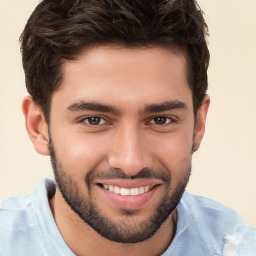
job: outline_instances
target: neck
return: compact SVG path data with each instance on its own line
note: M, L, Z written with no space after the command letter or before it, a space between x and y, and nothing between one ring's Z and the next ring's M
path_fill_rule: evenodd
M105 238L100 235L80 218L65 202L58 189L56 189L56 194L50 201L50 203L54 218L60 232L64 240L68 246L76 256L81 256L108 255L117 256L121 255L125 256L132 255L161 255L168 247L171 243L175 234L176 229L177 217L176 210L171 214L152 237L142 242L129 244L124 244L111 241Z

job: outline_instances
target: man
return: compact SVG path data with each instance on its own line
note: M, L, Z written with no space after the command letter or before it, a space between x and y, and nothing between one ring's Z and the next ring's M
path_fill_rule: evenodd
M204 132L207 113L210 101L206 94L209 57L206 41L207 28L201 12L195 1L171 0L64 0L60 1L44 0L36 8L29 20L21 37L23 62L29 96L24 99L23 108L28 134L37 152L43 155L50 155L56 181L42 180L37 188L29 196L8 199L0 204L0 255L188 255L242 255L256 255L256 230L245 225L235 212L211 200L184 193L190 175L192 154L199 148Z

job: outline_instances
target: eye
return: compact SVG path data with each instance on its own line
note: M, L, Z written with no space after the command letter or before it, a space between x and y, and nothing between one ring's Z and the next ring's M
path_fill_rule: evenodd
M104 124L107 122L101 117L95 116L92 116L84 118L80 121L83 122L89 125L94 126L99 126Z
M155 117L151 120L150 121L149 123L151 124L160 125L165 125L170 123L174 121L170 118L165 116L157 116L159 117Z

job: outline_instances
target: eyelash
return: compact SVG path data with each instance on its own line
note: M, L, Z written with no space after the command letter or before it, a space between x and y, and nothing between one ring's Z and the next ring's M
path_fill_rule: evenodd
M87 116L79 120L79 123L85 123L85 125L87 125L91 127L97 127L102 126L108 124L107 119L101 116ZM166 126L170 125L174 123L176 123L176 121L175 119L168 116L154 116L156 117L151 117L150 119L146 124L158 126ZM156 124L157 118L159 122L164 121L164 123L160 124ZM92 120L92 122L96 121L92 119L97 119L95 124L90 123ZM110 121L109 123L110 124Z
M106 119L104 117L98 116L89 116L85 117L78 121L81 123L87 123L85 124L92 127L96 127L101 126L107 123ZM91 124L88 122L93 121L93 119L100 119L99 122L99 124ZM103 124L102 122L103 120Z
M172 118L168 116L156 116L152 118L151 118L149 122L147 123L159 126L164 126L169 125L176 122L177 121ZM161 119L164 119L165 122L162 124L157 124L156 121L157 119L160 120L161 123ZM167 119L168 121L166 124ZM153 122L155 123L152 123Z

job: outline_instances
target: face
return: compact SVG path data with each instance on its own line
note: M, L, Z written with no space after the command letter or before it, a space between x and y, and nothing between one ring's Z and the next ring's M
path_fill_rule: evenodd
M181 51L174 52L161 48L124 48L115 46L94 47L81 54L77 60L64 62L63 70L64 78L60 89L54 93L52 97L50 119L50 148L53 167L58 188L66 202L83 220L105 238L122 243L130 243L143 241L153 235L176 207L185 188L190 174L192 148L195 128L192 98L192 94L187 81L186 60Z

